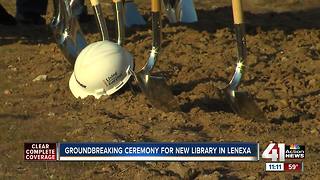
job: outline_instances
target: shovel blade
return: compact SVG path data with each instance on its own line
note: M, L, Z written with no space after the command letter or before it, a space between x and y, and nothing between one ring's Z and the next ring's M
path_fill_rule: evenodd
M163 4L165 8L166 17L167 17L170 23L175 23L179 22L186 23L193 23L198 21L198 19L195 7L193 1L194 0L163 0Z
M139 12L135 3L133 2L125 2L125 23L126 27L130 27L134 25L145 25L146 23L146 22Z
M143 92L149 100L152 105L157 108L166 112L170 112L177 111L180 109L178 104L173 95L169 87L166 83L165 79L162 77L154 76L143 74L137 74L137 78L139 86Z
M70 8L71 8L66 0L54 0L54 4L55 12L53 19L51 23L51 28L53 32L54 38L59 47L68 61L73 65L74 65L76 59L82 49L86 47L87 43L84 36L82 32L76 16L70 13Z
M163 2L165 14L170 23L176 23L178 22L175 7L177 3L176 4L176 0L165 0L161 1Z
M252 97L249 93L245 92L241 92L235 91L235 96L232 96L226 89L225 94L225 96L226 100L231 107L233 111L239 115L241 117L251 119L257 122L266 122L266 119L263 112L260 110L258 106L254 101Z

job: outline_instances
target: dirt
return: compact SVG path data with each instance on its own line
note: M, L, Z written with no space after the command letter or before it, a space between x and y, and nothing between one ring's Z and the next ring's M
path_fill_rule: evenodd
M188 25L184 24L174 25L164 22L163 52L155 70L164 74L182 110L178 112L166 113L152 107L142 93L133 94L128 88L112 96L96 100L92 97L82 100L73 97L68 87L68 81L72 72L72 68L65 59L52 38L49 26L26 26L20 25L16 27L0 26L0 52L1 56L0 67L0 154L0 176L4 179L21 179L27 177L31 179L69 179L76 178L85 179L128 178L141 179L159 178L170 179L315 179L319 178L320 124L320 9L310 9L305 11L276 13L272 12L256 14L246 11L247 31L248 59L245 67L246 73L239 89L253 95L259 107L265 114L268 120L261 123L242 118L233 112L220 96L219 91L226 86L232 76L236 60L236 47L232 24L232 16L230 7L220 7L226 5L220 2L197 1L199 23ZM263 159L256 163L234 162L94 162L24 162L23 157L23 142L111 142L159 141L163 142L218 141L232 141L259 142L261 152L271 140L279 142L302 144L306 146L305 168L303 173L265 173ZM150 17L147 4L139 4L141 11L149 22L146 27L132 27L127 33L126 48L134 55L137 68L142 67L148 55L151 44ZM89 41L93 42L100 39L94 21L82 25ZM13 15L15 11L14 3L10 1L0 1ZM111 37L115 34L113 20L110 16L108 23ZM38 75L48 75L44 80L32 82ZM51 20L52 10L50 3L47 24ZM103 7L107 12L108 4L104 3ZM276 4L271 4L267 7L272 8Z

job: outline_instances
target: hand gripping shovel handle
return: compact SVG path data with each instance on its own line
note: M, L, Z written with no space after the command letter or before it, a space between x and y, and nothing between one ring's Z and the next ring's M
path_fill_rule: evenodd
M124 1L122 0L113 0L114 5L114 9L116 21L117 37L118 37L117 41L118 45L122 46L124 42L125 36L125 19L124 14L125 16L124 9Z
M96 20L97 23L99 27L102 40L109 40L108 30L107 27L106 22L103 15L101 6L99 0L90 0L92 6L95 14Z

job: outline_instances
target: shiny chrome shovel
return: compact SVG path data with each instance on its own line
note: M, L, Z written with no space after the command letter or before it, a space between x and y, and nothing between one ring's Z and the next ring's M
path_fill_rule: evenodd
M167 85L163 77L154 76L150 75L150 71L151 72L155 64L158 57L158 52L160 48L161 40L160 42L161 36L161 23L160 4L160 0L152 0L152 19L153 39L153 43L151 53L149 58L145 66L137 73L131 71L135 78L137 83L141 90L146 96L150 101L153 106L160 109L164 111L174 111L179 109L178 103L175 101L170 89ZM121 0L113 0L116 20L116 25L118 36L118 44L123 46L124 40L125 27L124 24L124 9L122 5Z
M247 92L241 92L237 91L237 88L240 83L241 78L243 74L244 62L246 58L246 48L245 29L243 17L242 4L242 0L232 0L233 13L237 44L238 52L238 60L235 72L228 86L224 90L225 97L228 103L231 107L233 111L242 117L252 119L256 121L265 121L266 119L263 112L262 112L254 101L251 95Z
M150 74L153 69L158 58L161 45L161 4L160 0L151 0L151 4L152 8L151 7L152 17L152 39L153 37L152 45L152 49L149 57L145 65L138 73L134 74L135 77L138 82L138 84L142 91L146 96L149 100L153 106L166 112L179 110L179 106L174 97L169 87L166 83L165 78L160 76L155 76Z
M107 27L106 22L104 18L101 6L99 0L90 0L91 4L93 8L97 24L100 30L100 33L102 40L109 40L108 30Z
M125 0L124 4L125 14L125 23L126 27L130 27L134 25L146 25L146 22L139 12L136 5L133 0Z
M124 42L125 34L125 17L123 1L121 0L113 0L114 6L115 21L116 25L117 33L117 41L118 45L122 46Z
M72 12L72 7L69 5L68 0L54 0L54 16L51 23L51 30L52 28L54 38L59 47L68 61L69 61L73 66L75 62L78 55L82 49L86 47L87 43L82 31L80 27L76 16Z
M177 23L178 21L176 13L176 9L177 3L179 0L163 0L162 3L163 1L164 11L166 16L170 23Z
M167 17L170 23L175 23L179 22L186 23L193 23L198 21L198 19L193 0L163 0L163 4L165 8L166 17Z

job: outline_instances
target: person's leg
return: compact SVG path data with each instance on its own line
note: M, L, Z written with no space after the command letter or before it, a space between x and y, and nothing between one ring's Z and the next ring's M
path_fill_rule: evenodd
M86 22L90 20L90 16L88 16L88 12L87 7L85 4L84 0L78 0L80 5L81 5L82 9L81 7L81 11L78 15L80 23L81 22Z
M17 9L16 18L18 22L29 24L45 24L45 19L42 18L41 15L45 15L46 13L48 1L46 0L16 0L16 7Z
M90 20L90 16L88 16L87 6L85 6L85 1L83 0L71 0L70 3L70 4L72 8L73 13L76 17L77 15L79 20L81 22L86 22Z
M7 12L1 4L0 5L0 24L7 25L15 25L16 23L15 19Z

